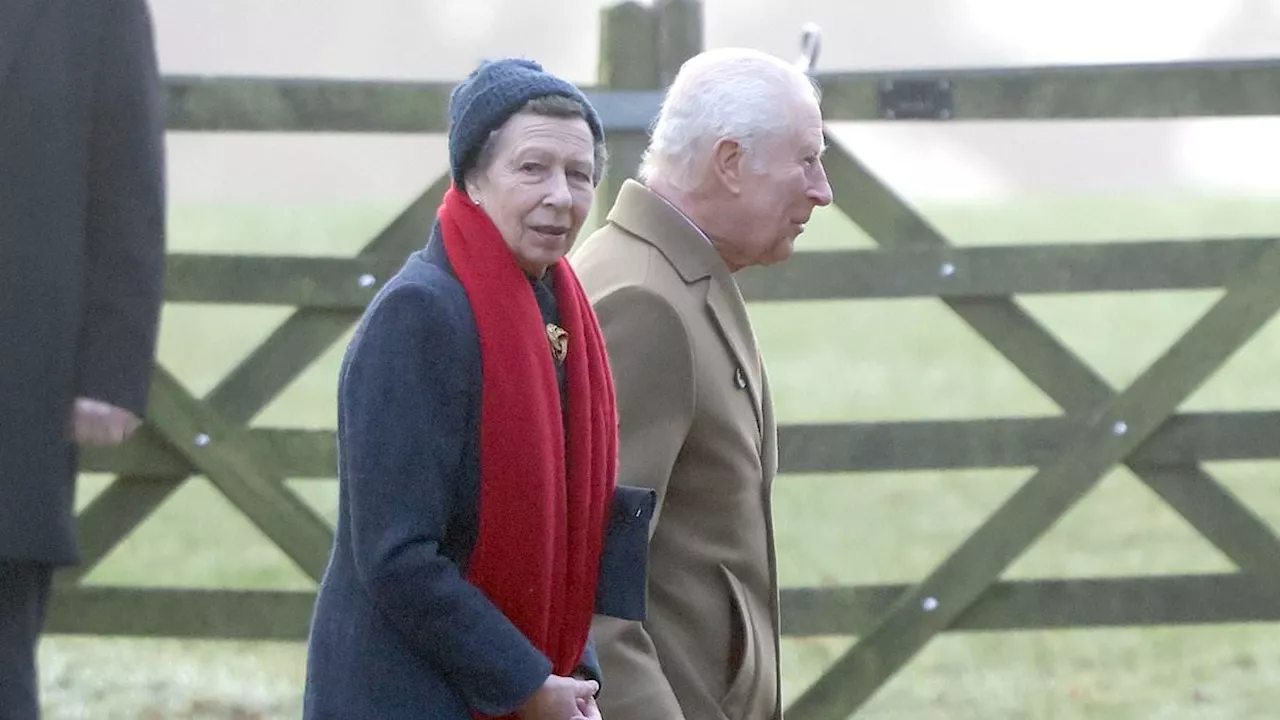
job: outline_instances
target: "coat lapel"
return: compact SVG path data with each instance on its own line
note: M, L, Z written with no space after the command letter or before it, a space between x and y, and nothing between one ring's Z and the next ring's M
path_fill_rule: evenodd
M607 220L653 245L668 259L687 284L709 278L706 300L711 317L736 361L735 375L725 379L726 387L736 392L745 390L750 395L757 422L763 432L764 427L762 373L761 363L744 302L737 285L727 267L706 238L687 218L662 198L634 180L624 182Z
M707 303L711 314L720 330L722 338L731 350L736 360L735 376L730 379L736 389L749 392L758 425L763 430L761 365L757 347L750 326L744 302L736 285L726 270L723 278L714 276L708 290Z
M21 49L25 46L31 27L39 15L39 11L48 4L48 0L3 0L3 9L0 9L0 96L3 93L9 71Z
M763 436L761 448L762 466L764 470L766 488L771 488L777 473L778 456L776 422L768 373L762 362L761 371L763 403Z

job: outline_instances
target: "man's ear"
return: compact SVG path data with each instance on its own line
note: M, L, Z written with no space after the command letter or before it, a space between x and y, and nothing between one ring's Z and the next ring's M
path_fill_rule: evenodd
M742 184L742 178L746 165L746 150L739 141L729 138L722 138L716 142L712 152L712 171L715 176L730 192L736 195L740 192Z

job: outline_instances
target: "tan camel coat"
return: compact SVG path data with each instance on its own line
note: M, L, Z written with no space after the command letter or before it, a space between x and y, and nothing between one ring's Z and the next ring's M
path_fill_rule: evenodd
M636 181L626 182L604 226L581 245L571 260L591 298L604 332L618 389L621 449L619 482L656 489L659 501L651 531L648 620L643 624L599 617L593 630L605 680L599 703L607 720L774 720L781 718L777 587L770 495L776 468L776 430L766 377L743 300L729 270L703 234L674 207Z

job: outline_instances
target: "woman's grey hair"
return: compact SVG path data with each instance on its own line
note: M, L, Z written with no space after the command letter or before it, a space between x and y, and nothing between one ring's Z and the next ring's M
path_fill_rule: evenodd
M580 118L587 121L587 111L580 102L572 98L556 95L546 95L529 100L513 115L522 113L555 118ZM479 151L473 172L484 172L492 162L496 139L501 128L489 133ZM599 185L603 176L608 158L607 150L604 140L593 139L593 184Z
M652 131L650 142L641 162L640 179L646 183L658 178L679 190L691 191L706 171L715 143L729 137L742 146L756 169L760 167L759 149L763 140L783 135L794 123L794 110L807 95L820 102L820 87L798 68L764 52L739 48L723 48L704 52L685 62L668 90Z

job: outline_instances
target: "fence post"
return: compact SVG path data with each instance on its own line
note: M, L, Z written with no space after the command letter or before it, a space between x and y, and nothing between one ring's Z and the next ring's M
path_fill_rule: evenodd
M665 87L670 84L683 62L703 50L703 5L701 0L658 0L654 7L657 17L657 34L659 87Z
M659 0L653 8L630 0L602 10L598 75L601 86L613 91L659 90L666 87L683 61L700 51L702 46L702 0ZM635 175L647 142L647 133L625 131L606 131L611 163L598 192L596 201L600 218L606 216L623 182Z
M649 90L658 87L656 16L650 7L629 1L602 10L599 62L599 83L610 91ZM603 221L624 181L635 174L646 144L646 136L641 133L605 129L610 158L609 165L596 197L599 218Z

